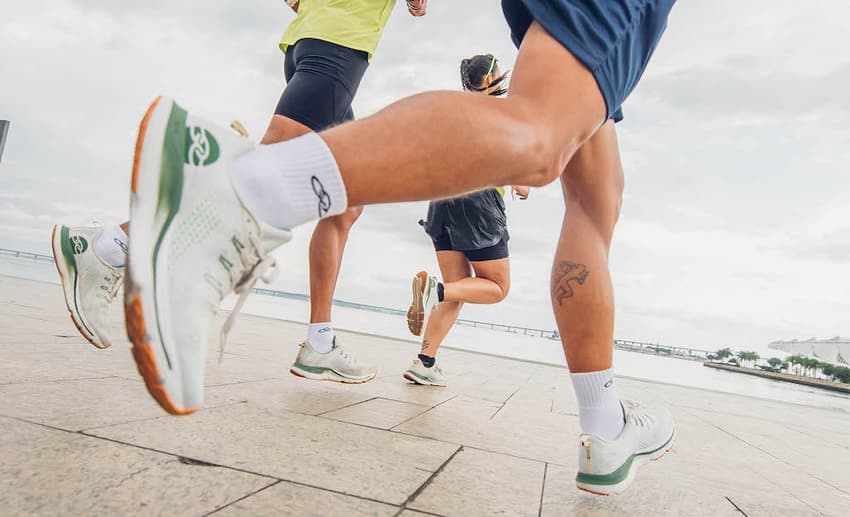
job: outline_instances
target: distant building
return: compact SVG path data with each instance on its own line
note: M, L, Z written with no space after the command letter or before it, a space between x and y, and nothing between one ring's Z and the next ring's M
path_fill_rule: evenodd
M776 341L768 344L769 349L779 350L793 354L799 354L816 358L820 360L830 362L836 364L846 365L850 364L850 339L837 336L833 338L818 340L814 337L807 340Z

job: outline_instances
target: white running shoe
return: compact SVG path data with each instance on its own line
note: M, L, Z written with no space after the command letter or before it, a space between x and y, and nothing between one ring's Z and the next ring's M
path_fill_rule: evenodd
M430 368L424 366L419 358L413 360L412 366L402 375L405 379L416 384L425 385L438 386L442 387L446 386L445 377L440 367L435 364Z
M335 337L332 350L324 354L315 351L307 341L300 344L301 348L290 370L293 375L316 380L325 380L353 384L365 383L373 379L376 375L376 367L369 365L360 365L357 360L336 343Z
M123 283L124 268L115 268L102 261L94 252L94 243L103 230L101 226L81 227L72 227L55 225L52 232L52 244L54 261L61 280L65 301L72 320L81 335L97 348L108 348L112 342L109 330L111 305Z
M437 285L439 280L434 276L430 276L424 271L420 271L414 277L412 283L412 293L413 297L412 302L407 313L407 321L409 330L413 335L420 336L430 313L438 302Z
M625 417L625 426L619 437L613 440L607 440L591 434L580 435L579 468L575 483L579 489L599 495L621 494L633 481L638 468L647 463L658 459L671 449L675 438L675 427L669 411L663 408L650 408L642 406L635 402L622 401Z
M127 332L133 344L133 355L150 393L164 409L173 414L188 414L199 408L203 401L204 368L212 331L221 300L234 291L241 296L221 332L222 344L242 303L259 277L270 282L269 273L276 272L274 260L266 253L291 239L291 233L263 226L242 203L232 186L229 169L233 158L254 148L255 144L226 128L211 124L190 114L167 98L157 98L142 121L136 146L131 188L130 241L124 303Z

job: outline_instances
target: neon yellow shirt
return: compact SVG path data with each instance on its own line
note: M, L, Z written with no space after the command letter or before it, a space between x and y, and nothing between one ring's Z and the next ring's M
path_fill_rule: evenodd
M287 28L280 42L280 49L285 52L289 45L293 45L301 39L308 38L318 39L368 53L370 59L378 44L385 26L393 9L396 0L300 0L296 18Z

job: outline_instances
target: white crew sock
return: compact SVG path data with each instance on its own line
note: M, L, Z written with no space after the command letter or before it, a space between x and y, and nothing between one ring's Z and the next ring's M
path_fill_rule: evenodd
M279 229L291 229L301 224L321 218L340 214L347 209L347 195L338 166L330 150L317 133L311 133L283 142L260 146L256 149L239 157L232 164L232 183L245 205L262 221Z
M310 323L308 327L307 341L315 351L323 354L331 351L333 346L334 338L333 326L331 322L324 322L322 323Z
M623 410L614 385L614 377L613 368L601 371L581 373L574 373L570 375L577 397L579 409L580 426L583 433L592 434L610 440L617 438L622 431L625 424Z
M104 228L101 234L96 238L93 246L93 250L96 256L109 265L113 267L124 267L126 260L128 236L119 225L113 225Z

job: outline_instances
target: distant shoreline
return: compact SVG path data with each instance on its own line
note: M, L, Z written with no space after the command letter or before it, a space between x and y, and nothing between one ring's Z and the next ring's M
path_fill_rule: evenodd
M850 394L850 384L839 383L808 377L782 373L777 373L720 363L708 361L702 364L707 367L740 373L786 382L829 390L843 393Z

